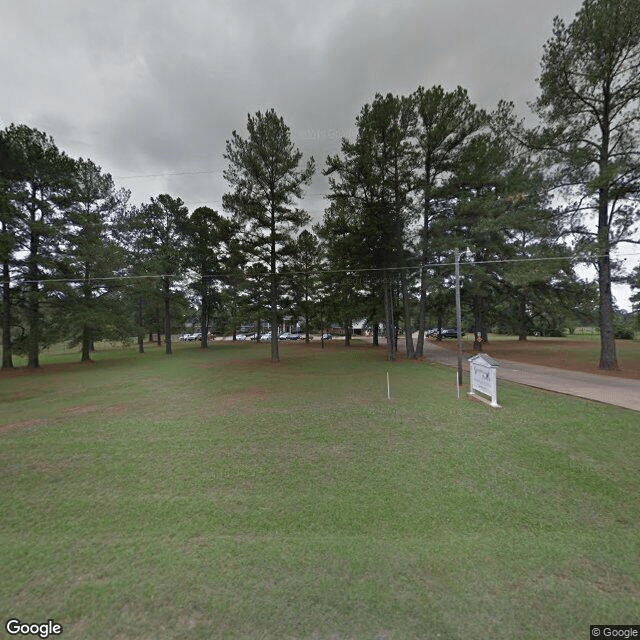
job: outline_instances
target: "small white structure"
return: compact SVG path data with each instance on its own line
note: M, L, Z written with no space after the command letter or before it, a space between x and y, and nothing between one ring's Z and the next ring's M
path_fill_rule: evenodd
M470 370L470 390L469 395L482 401L489 404L493 407L501 407L497 402L497 384L496 369L501 364L486 354L478 354L468 359ZM478 393L491 397L490 401Z

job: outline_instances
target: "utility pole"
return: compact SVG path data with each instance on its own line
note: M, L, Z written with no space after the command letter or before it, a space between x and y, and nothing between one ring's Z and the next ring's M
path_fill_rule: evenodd
M462 387L462 343L461 310L460 287L460 251L456 248L454 249L455 271L455 280L456 286L455 290L456 312L457 342L457 379L458 387Z

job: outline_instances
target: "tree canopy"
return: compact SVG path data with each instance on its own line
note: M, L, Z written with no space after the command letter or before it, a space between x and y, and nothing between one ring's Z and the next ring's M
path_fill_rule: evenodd
M81 360L88 360L94 339L136 336L142 353L146 333L171 354L173 329L199 326L203 348L214 322L235 332L244 323L271 324L271 360L279 361L278 329L285 318L308 331L336 323L344 329L347 346L353 321L364 318L376 333L384 326L388 359L394 361L399 338L409 357L422 355L428 324L453 323L453 253L468 246L475 260L463 268L461 295L464 324L475 333L479 350L493 327L516 332L522 341L533 331L557 331L593 314L594 286L577 278L576 265L587 263L596 266L601 369L618 369L615 347L616 319L611 285L625 279L634 289L634 310L638 305L638 271L625 275L614 257L621 244L640 244L640 6L637 0L584 0L571 23L556 18L542 54L538 97L531 106L539 124L529 130L515 115L515 106L501 99L492 113L476 106L464 88L420 87L408 95L375 93L355 116L356 135L341 140L339 151L327 157L323 170L329 185L324 215L313 224L302 202L315 171L314 158L304 160L283 117L272 108L247 116L245 133L232 132L222 153L228 187L221 214L204 204L191 212L178 195L165 193L137 205L94 160L67 156L48 134L25 124L12 124L0 131L0 257L2 264L2 367L12 367L14 354L27 356L28 367L38 367L40 349L57 340L82 345Z

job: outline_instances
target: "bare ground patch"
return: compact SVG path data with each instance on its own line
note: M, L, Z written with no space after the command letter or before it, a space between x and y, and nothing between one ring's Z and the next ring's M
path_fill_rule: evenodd
M76 415L93 412L99 409L98 405L93 404L89 405L81 405L67 408L63 410L63 413L67 415Z
M15 430L20 429L46 424L49 421L45 419L35 419L33 420L23 420L5 424L0 426L0 433L4 433Z

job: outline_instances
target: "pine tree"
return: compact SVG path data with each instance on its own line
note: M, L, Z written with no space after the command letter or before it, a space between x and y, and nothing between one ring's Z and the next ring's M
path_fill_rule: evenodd
M246 250L253 260L260 262L267 266L270 280L271 358L275 363L279 360L277 326L278 328L281 280L279 268L283 261L283 249L290 243L294 233L309 221L309 216L294 203L303 196L303 186L309 184L315 169L313 158L309 159L302 170L298 169L303 154L294 148L289 128L272 108L264 113L258 112L247 119L247 137L243 138L235 131L227 142L224 157L229 163L224 175L232 190L223 196L223 207L234 215L244 234Z
M42 303L47 301L48 293L41 281L51 274L56 256L57 243L64 221L63 209L73 184L75 162L64 153L59 151L52 138L44 133L24 125L11 124L4 132L4 140L9 149L13 164L12 175L8 189L8 198L16 214L12 231L17 241L14 250L24 253L26 257L17 265L20 269L25 290L24 310L28 327L26 346L29 367L35 368L39 366L39 353L43 343Z
M422 221L418 246L421 260L420 299L416 355L421 356L423 352L427 299L430 274L426 265L436 259L435 247L438 240L433 238L434 222L454 196L447 188L447 184L460 168L461 158L473 137L483 130L487 123L487 114L471 102L465 89L458 87L453 91L447 92L439 85L428 89L418 88L412 96L418 116L416 190Z
M312 319L316 316L316 311L319 300L318 293L320 289L320 272L322 268L323 252L318 238L311 232L303 230L298 237L293 247L293 254L290 261L288 273L289 287L291 291L292 305L292 313L304 319L305 333L305 342L309 344L310 336L310 327Z
M81 361L90 361L93 341L98 337L114 339L127 337L130 328L122 313L121 284L114 279L124 264L124 253L116 244L111 233L112 225L123 213L129 196L128 192L116 189L111 175L103 172L94 162L80 158L75 165L74 180L65 209L65 224L60 239L56 270L60 278L70 280L60 285L60 298L56 304L59 309L57 322L64 325L64 334L73 344L81 344Z
M143 214L148 231L147 240L153 248L157 273L160 277L162 290L163 312L163 326L165 337L165 350L168 355L172 353L172 280L179 275L184 262L184 231L188 214L188 210L180 198L175 198L167 194L163 194L151 199L150 204L143 205Z
M581 8L568 26L558 17L554 20L553 35L545 44L539 81L541 93L533 107L545 126L539 129L534 144L546 151L554 169L558 186L564 185L563 193L569 204L564 208L570 231L583 237L582 248L589 248L597 267L600 298L599 313L601 344L599 367L603 369L618 369L614 337L614 313L611 286L614 269L611 253L619 242L631 242L634 225L638 219L638 195L640 191L640 50L640 4L635 0L584 0ZM594 232L584 217L594 215L598 225Z
M197 207L185 222L183 231L188 248L185 257L185 266L195 272L196 277L191 286L198 296L200 311L201 347L207 348L210 323L216 299L220 297L216 287L222 279L224 274L228 272L230 248L236 229L234 224L209 207Z

